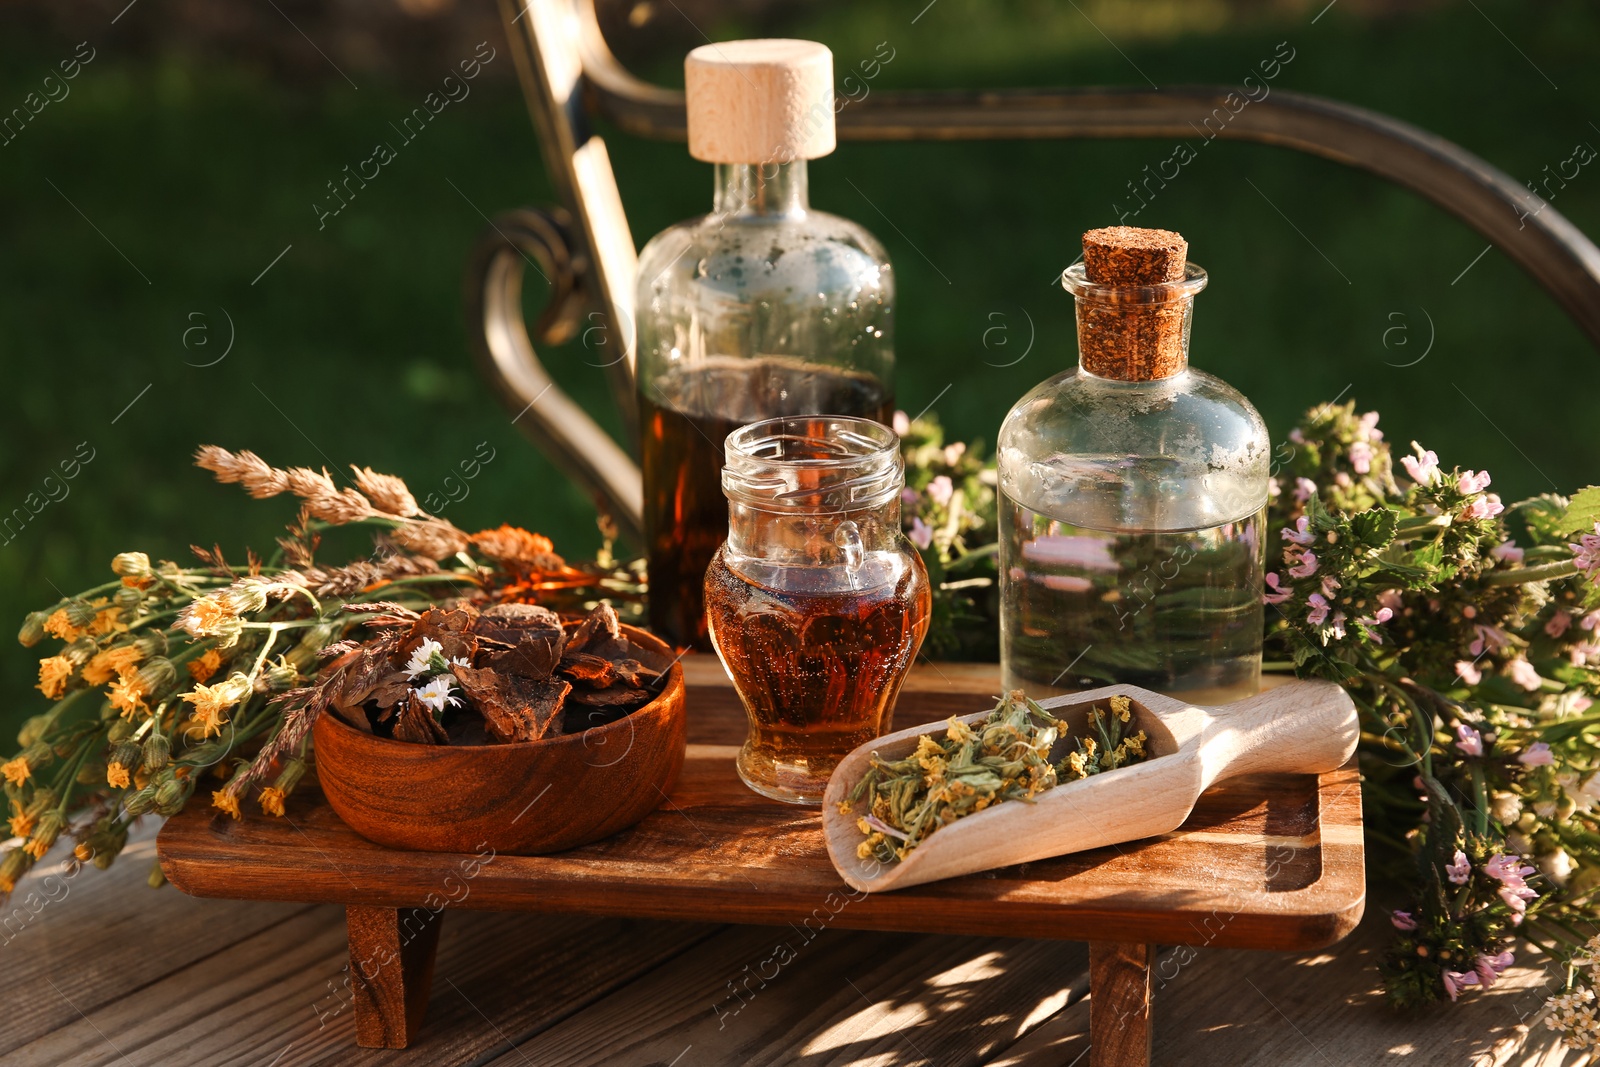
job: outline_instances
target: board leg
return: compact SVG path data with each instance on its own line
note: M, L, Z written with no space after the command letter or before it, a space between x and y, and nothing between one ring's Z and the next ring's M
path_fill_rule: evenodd
M1149 1067L1151 1054L1151 968L1156 946L1139 943L1113 942L1090 942L1090 1067Z
M420 1028L429 997L442 913L423 908L405 909L350 905L346 907L351 980L358 1045L371 1048L407 1048Z

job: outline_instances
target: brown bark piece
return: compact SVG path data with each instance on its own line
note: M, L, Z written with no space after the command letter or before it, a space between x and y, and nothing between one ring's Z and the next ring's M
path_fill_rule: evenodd
M623 707L629 705L641 705L648 701L650 695L647 691L624 684L615 684L604 688L590 689L579 687L573 688L570 697L572 701L593 707Z
M426 705L413 693L408 699L398 704L398 714L394 722L393 735L395 740L424 744L448 744L448 736Z
M389 708L405 699L412 689L411 680L402 672L391 668L376 684L367 698L382 708Z
M520 742L537 740L561 731L563 704L572 687L564 681L536 679L501 673L488 668L459 668L455 672L464 692L481 714L491 736L502 742Z
M601 689L612 685L616 677L616 669L611 661L600 656L583 653L573 653L569 651L561 660L561 672L570 680L582 686L594 689Z
M479 636L486 636L514 644L518 643L521 632L528 630L562 632L562 627L559 615L552 610L538 605L519 603L497 604L484 610L473 628Z
M460 658L471 662L477 651L478 644L473 628L478 616L475 608L464 606L449 610L434 608L425 611L413 626L410 634L397 650L402 662L428 638L440 643L443 657L447 662Z
M548 679L553 675L561 659L564 636L561 631L530 630L513 633L508 639L515 646L509 649L493 651L483 657L483 664L500 672L516 674L539 679Z
M566 651L571 652L595 652L590 646L611 639L620 638L620 623L615 611L608 603L598 604L575 630L567 642Z

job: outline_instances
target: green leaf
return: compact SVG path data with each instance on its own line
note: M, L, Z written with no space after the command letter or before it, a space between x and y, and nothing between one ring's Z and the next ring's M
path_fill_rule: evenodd
M1386 507L1378 506L1359 513L1351 517L1350 524L1352 534L1359 543L1370 548L1380 549L1387 546L1393 540L1398 520L1396 512Z
M1511 537L1525 547L1563 543L1568 540L1563 529L1565 513L1570 505L1566 498L1555 494L1544 494L1511 505L1503 517Z
M1578 492L1571 500L1561 520L1560 531L1565 534L1591 533L1595 531L1596 523L1600 521L1600 486L1591 486Z
M1305 506L1310 528L1317 532L1325 532L1336 527L1337 522L1334 516L1321 501L1318 495L1313 494L1307 499Z

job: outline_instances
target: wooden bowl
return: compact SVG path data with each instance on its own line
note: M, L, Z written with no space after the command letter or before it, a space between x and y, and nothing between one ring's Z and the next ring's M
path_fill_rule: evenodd
M331 807L348 826L371 841L398 849L435 852L474 852L488 846L498 853L531 855L557 851L599 840L635 824L659 806L678 778L686 752L685 686L681 664L672 663L661 693L644 707L612 723L573 734L524 743L438 746L397 741L362 732L328 713L319 716L313 728L316 775ZM622 626L626 638L668 659L674 654L665 643L638 628Z

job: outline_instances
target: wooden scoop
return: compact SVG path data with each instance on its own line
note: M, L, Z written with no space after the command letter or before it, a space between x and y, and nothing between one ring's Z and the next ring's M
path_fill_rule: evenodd
M887 864L856 855L864 836L856 821L867 810L865 796L845 815L839 807L867 771L873 752L890 761L905 758L923 734L944 734L944 722L895 732L858 747L838 764L829 781L823 804L824 833L832 861L846 882L863 891L888 890L1167 833L1183 825L1204 789L1226 777L1258 772L1323 773L1342 767L1355 750L1359 732L1355 706L1341 687L1328 681L1293 681L1223 707L1198 707L1130 685L1117 685L1039 702L1069 724L1069 737L1081 736L1091 705L1105 706L1112 695L1128 696L1135 721L1128 732L1144 729L1148 736L1146 761L1057 786L1038 795L1032 803L1012 799L959 819L929 835L901 861ZM961 717L972 725L988 717L986 712ZM1070 748L1064 740L1051 757L1058 760Z

